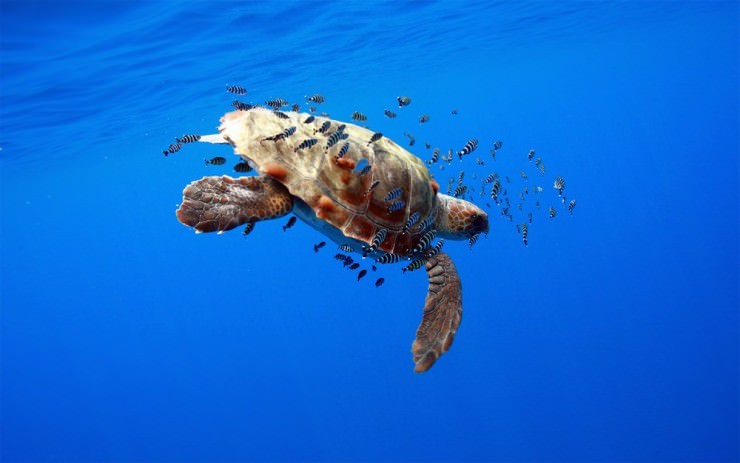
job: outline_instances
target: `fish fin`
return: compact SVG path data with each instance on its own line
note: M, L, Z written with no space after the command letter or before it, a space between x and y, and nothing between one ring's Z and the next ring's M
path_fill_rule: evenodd
M457 270L450 257L441 252L426 261L426 267L429 283L422 321L417 330L416 337L412 345L412 351L415 364L415 372L420 373L429 370L441 355L449 350L451 346L462 318L462 286Z

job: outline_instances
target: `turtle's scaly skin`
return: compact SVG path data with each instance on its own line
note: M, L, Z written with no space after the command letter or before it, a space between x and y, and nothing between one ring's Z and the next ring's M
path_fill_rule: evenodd
M447 352L451 346L462 318L462 291L461 282L455 266L449 256L444 253L439 253L429 259L425 264L429 282L428 292L425 303L423 319L417 331L416 338L412 345L412 352L415 365L415 371L419 373L427 371L443 353Z
M336 130L340 123L319 116L311 123L303 123L310 115L303 113L284 113L288 118L280 118L272 111L260 108L247 111L235 111L224 115L219 129L223 137L234 146L235 152L255 165L259 172L272 177L285 185L291 194L305 202L315 212L316 217L338 228L344 235L369 244L379 229L387 230L386 239L378 246L381 251L405 255L416 245L423 232L418 226L405 233L401 232L411 212L419 212L422 219L436 212L438 186L422 161L386 137L369 144L373 132L353 124L346 124L344 131L348 136L327 150L327 135ZM404 190L398 200L405 201L405 206L396 212L388 212L389 203L384 201L386 194L397 186ZM372 171L362 176L354 169L363 158L372 166ZM293 126L297 129L292 135L276 140L268 139ZM319 141L309 149L296 149L303 141L314 137ZM336 161L334 157L344 143L349 143L350 149L343 158ZM314 133L325 121L331 121L331 128L325 133ZM377 179L381 183L368 194L369 186Z
M288 214L293 206L293 198L283 185L270 177L243 177L236 179L226 176L220 177L205 177L188 185L183 192L183 201L177 212L177 217L183 224L193 227L200 232L225 231L246 223L275 218Z

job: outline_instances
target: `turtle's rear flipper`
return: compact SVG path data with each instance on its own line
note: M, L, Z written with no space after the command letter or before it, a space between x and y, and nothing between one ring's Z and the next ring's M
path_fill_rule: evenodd
M415 372L419 373L427 371L435 363L438 358L450 348L462 317L462 291L461 282L456 269L449 256L443 253L439 253L427 261L426 266L429 282L428 292L425 303L423 318L416 334L416 338L412 345L412 351L415 364Z
M277 181L270 177L243 177L236 179L227 176L203 178L188 185L183 192L183 200L176 213L180 222L201 232L226 231L245 223L275 218L288 214L292 210L293 200L287 189Z

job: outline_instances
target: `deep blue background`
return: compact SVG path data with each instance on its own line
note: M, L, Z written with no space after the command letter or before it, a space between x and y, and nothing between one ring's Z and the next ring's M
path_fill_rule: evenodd
M4 461L470 460L511 461L735 461L738 456L738 2L486 3L234 2L16 2L0 2L0 101L2 372L1 456ZM558 205L551 179L562 174L578 205L572 218L562 208L554 221L537 214L525 249L511 224L492 209L491 234L469 251L465 243L447 243L464 283L465 316L452 350L426 375L413 375L410 348L427 288L424 273L404 275L394 266L360 282L331 258L332 246L315 255L311 246L322 237L302 223L283 234L283 220L258 224L253 234L195 235L176 221L174 211L185 184L204 175L229 172L232 165L204 168L203 158L231 153L227 147L193 146L165 159L160 152L176 135L213 132L232 99L224 90L227 83L247 86L246 102L281 96L295 102L316 91L328 97L323 109L342 120L358 109L369 115L369 126L403 142L403 130L416 134L415 152L425 158L424 140L446 149L479 137L484 169L465 164L467 178L496 170L522 185L517 173L523 168L546 188L547 205ZM393 122L381 115L399 93L411 95L413 103ZM548 169L541 177L525 159L529 148L536 148ZM487 154L494 139L505 142L494 163ZM435 172L442 184L460 168ZM415 121L422 112L432 116L425 127ZM382 274L387 282L377 290L371 282Z

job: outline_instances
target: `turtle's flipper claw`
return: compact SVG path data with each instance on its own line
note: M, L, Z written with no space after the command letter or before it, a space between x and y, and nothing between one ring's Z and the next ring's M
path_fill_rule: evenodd
M423 319L417 331L416 338L412 345L412 351L415 364L415 372L419 373L427 371L435 363L438 358L450 348L462 317L462 291L460 279L456 269L449 256L444 253L439 253L428 260L426 266L429 282L428 292L425 303Z

